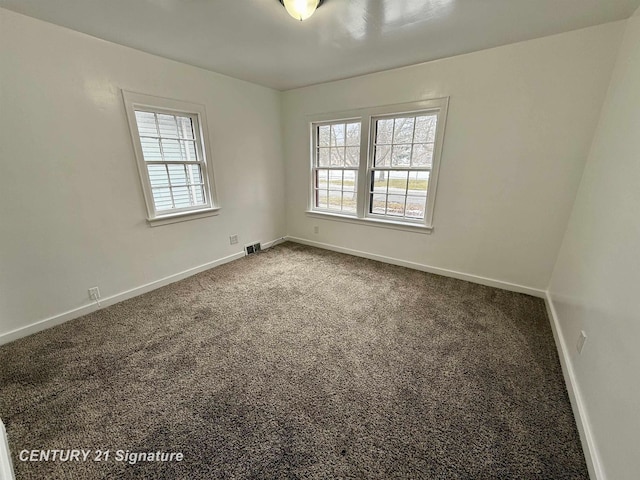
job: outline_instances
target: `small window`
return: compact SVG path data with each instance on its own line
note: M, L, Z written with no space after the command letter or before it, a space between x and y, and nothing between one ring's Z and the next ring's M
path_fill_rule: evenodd
M415 231L428 231L432 230L436 188L448 102L447 98L391 106L366 108L355 111L320 116L312 124L312 167L310 213L341 219ZM334 121L331 117L348 119ZM365 131L365 139L360 133Z
M314 129L315 155L313 171L314 185L313 189L314 205L315 209L355 216L357 208L357 180L360 161L360 149L361 125L359 121L339 121L322 124L316 124Z
M204 133L204 107L181 102L125 92L124 96L144 194L150 222L200 213L215 213L216 208L213 189L213 178L208 158Z

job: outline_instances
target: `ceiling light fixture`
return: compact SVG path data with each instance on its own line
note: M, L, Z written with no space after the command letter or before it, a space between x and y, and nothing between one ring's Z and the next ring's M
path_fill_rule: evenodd
M303 21L310 17L323 2L323 0L279 0L289 14L297 20Z

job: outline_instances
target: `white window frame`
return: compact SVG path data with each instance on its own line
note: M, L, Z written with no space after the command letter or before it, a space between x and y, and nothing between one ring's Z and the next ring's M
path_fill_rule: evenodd
M334 119L330 121L325 121L313 122L312 131L312 184L312 207L315 211L330 214L335 214L353 217L357 217L357 210L353 213L347 213L337 212L329 208L325 209L315 207L315 201L316 187L315 182L317 170L323 170L354 171L356 179L356 188L358 187L359 177L359 170L360 166L356 167L349 167L345 165L341 167L331 166L319 167L318 148L315 147L319 144L318 133L318 127L323 126L329 126L339 124L361 123L360 137L361 136L359 148L360 148L360 163L362 160L362 135L363 137L361 118L354 118ZM345 133L345 145L341 148L345 148L345 164L346 162L346 130ZM356 198L359 198L357 189L356 191Z
M432 232L438 180L448 108L449 97L434 99L414 102L315 115L307 117L310 129L309 142L310 159L309 192L307 216L342 221L351 223L371 225L421 233ZM431 166L424 219L404 219L393 220L388 217L369 213L371 198L369 188L373 165L375 134L375 120L382 118L398 117L417 114L434 114L438 116L435 138L432 167ZM344 121L345 122L361 121L360 160L357 179L357 210L356 215L337 213L315 208L314 195L316 161L317 129L319 125ZM410 166L397 169L411 171Z
M211 158L205 107L203 105L160 97L131 92L123 90L122 92L140 180L147 211L147 221L152 226L156 226L215 215L219 213L220 207L217 201L213 167ZM146 162L144 158L135 114L136 110L185 116L190 117L192 121L199 164L201 168L204 186L205 204L177 209L156 211Z

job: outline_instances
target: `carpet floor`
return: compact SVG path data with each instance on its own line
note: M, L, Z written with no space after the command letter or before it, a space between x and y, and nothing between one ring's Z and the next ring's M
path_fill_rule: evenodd
M5 420L17 479L314 479L337 478L377 479L588 479L587 471L543 301L533 297L304 246L286 243L0 347L0 416ZM92 453L87 461L20 461L19 451L35 449L89 449ZM117 450L136 452L182 452L183 461L117 461ZM95 462L96 450L111 451L107 461Z

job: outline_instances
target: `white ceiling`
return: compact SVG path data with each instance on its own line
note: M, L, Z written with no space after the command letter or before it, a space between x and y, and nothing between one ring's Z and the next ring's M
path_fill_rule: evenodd
M298 22L291 18L277 0L0 0L0 6L123 45L282 90L413 64L626 18L638 8L640 0L327 0L308 21Z

